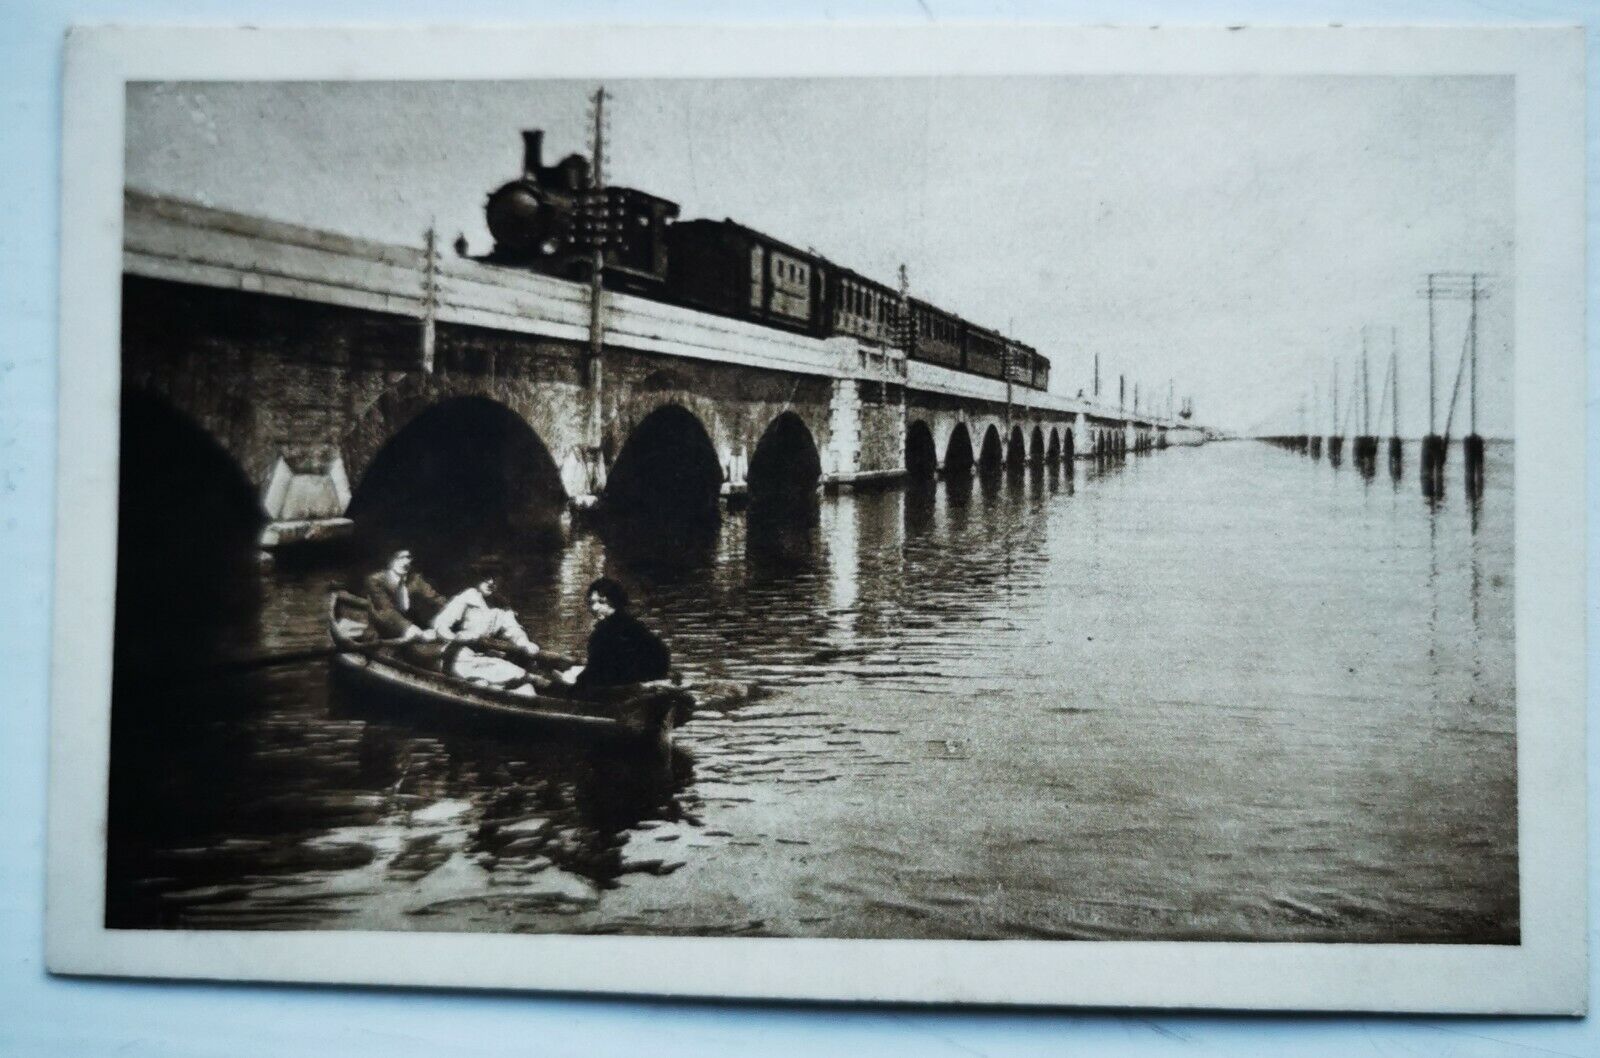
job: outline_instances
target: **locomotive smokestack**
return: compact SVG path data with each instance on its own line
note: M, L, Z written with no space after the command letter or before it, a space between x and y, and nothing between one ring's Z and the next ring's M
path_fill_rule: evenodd
M537 179L539 173L542 168L542 150L543 130L526 130L521 133L524 141L524 175L531 179Z

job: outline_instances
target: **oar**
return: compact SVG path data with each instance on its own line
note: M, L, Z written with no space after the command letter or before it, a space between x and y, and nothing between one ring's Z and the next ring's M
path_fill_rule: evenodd
M332 657L344 653L367 654L376 650L403 645L408 642L427 642L419 640L400 637L353 644L315 647L217 663L209 668L218 671L246 671L305 661Z
M223 660L177 672L148 673L135 677L138 683L170 685L196 681L219 676L332 657L344 653L367 654L380 649L397 646L409 641L403 638L393 638L343 646L333 645L289 651L247 658Z
M341 646L324 646L219 662L190 671L198 675L218 674L226 672L242 672L328 658L344 653L367 654L377 650L404 645L409 642L444 643L448 641L407 639L402 637ZM566 655L541 650L537 655L529 656L513 649L498 649L492 644L468 642L464 644L480 651L509 656L510 660L532 661L551 668L566 669L579 663Z

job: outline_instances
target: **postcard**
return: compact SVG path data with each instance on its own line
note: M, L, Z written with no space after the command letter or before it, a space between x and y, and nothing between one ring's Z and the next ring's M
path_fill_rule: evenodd
M48 952L55 973L881 1002L1578 1014L1585 1004L1583 35L1576 29L1084 29L995 25L900 28L82 29L67 40Z

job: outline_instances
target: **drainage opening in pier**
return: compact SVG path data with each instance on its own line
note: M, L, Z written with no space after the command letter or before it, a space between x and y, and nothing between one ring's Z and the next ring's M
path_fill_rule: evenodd
M450 549L461 550L464 541L513 533L542 547L555 546L566 498L555 462L535 431L511 409L485 397L458 397L445 400L416 416L384 445L357 484L348 509L362 535L376 543L401 545L428 550L428 540L448 541Z
M604 501L607 515L632 521L659 520L689 524L715 524L719 519L718 501L724 476L714 446L698 418L678 405L668 405L651 412L630 433L609 472Z

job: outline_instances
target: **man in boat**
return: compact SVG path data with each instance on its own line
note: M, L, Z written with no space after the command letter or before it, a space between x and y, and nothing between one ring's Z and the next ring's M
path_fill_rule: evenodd
M413 555L407 548L394 552L385 568L370 575L366 581L367 596L371 606L371 621L383 638L430 643L439 638L425 626L433 616L446 606L446 600L418 573L413 570Z
M627 685L668 678L670 667L670 650L660 639L628 611L629 598L623 586L609 577L600 577L589 586L587 598L589 608L596 621L588 643L587 660L580 672L565 674L577 689L590 689Z

